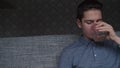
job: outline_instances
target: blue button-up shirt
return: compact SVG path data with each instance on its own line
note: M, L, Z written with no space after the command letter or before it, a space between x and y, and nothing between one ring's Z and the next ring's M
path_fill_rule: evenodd
M116 43L111 40L106 40L102 42L97 43L93 41L87 39L83 37L80 37L80 39L64 49L61 55L58 68L120 68L120 48Z

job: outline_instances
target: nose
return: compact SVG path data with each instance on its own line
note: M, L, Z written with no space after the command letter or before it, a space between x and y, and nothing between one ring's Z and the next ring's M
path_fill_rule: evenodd
M92 26L92 29L95 30L96 29L96 25L99 23L96 21L95 20Z

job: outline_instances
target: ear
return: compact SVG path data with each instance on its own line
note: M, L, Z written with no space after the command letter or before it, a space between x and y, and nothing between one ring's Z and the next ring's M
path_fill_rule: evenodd
M81 28L82 28L82 23L78 18L76 22L78 27Z

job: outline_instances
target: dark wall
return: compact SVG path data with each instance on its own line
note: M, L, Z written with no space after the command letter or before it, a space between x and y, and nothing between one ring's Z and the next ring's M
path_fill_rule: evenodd
M0 37L18 36L23 36L40 35L58 34L78 34L81 32L78 28L75 23L76 19L75 20L76 14L76 8L79 3L84 0L3 0L5 1L1 1L0 3L2 3L0 9ZM120 23L119 17L120 19L120 15L119 12L120 12L119 7L120 6L119 3L120 3L119 0L106 0L102 1L100 0L104 5L105 6L104 11L104 17L105 21L109 22L113 26L115 30L120 30L119 25L120 27L119 21Z

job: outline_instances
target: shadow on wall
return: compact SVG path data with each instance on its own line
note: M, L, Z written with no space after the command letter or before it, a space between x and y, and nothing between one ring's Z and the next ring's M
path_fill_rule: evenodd
M15 9L15 6L14 6L8 2L3 0L0 0L0 9Z

